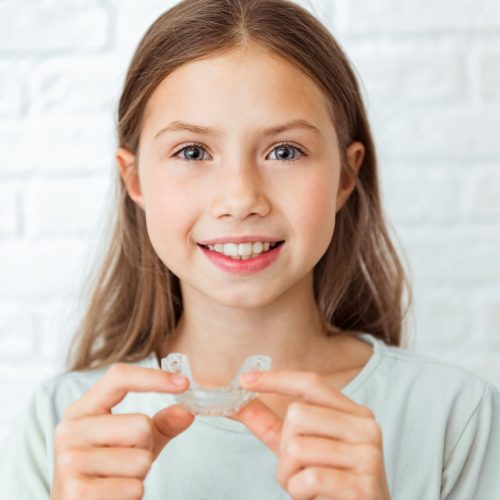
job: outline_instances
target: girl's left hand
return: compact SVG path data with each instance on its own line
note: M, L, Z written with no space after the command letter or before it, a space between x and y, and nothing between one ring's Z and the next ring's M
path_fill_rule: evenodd
M289 371L273 369L265 372L251 372L257 374L257 381L250 383L245 382L242 375L240 382L245 389L262 393L272 393L301 398L305 402L293 402L289 405L284 421L257 397L233 416L246 425L252 433L272 450L279 458L276 474L279 484L296 500L391 500L385 472L382 444L382 431L370 409L356 403L331 386L323 376L311 372Z

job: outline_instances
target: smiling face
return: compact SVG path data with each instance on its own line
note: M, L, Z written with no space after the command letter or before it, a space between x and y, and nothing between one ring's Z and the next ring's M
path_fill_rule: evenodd
M166 77L151 95L146 108L141 132L137 176L133 168L126 167L135 157L122 148L117 151L118 167L132 199L144 209L150 241L160 259L180 279L183 297L191 291L228 306L253 307L266 304L289 290L308 285L312 294L312 270L327 249L334 232L336 214L355 186L351 178L341 176L341 161L337 135L328 113L327 98L311 79L291 64L262 48L253 47L183 65ZM243 275L235 275L219 269L207 257L197 242L228 236L242 236L258 234L285 241L278 258L269 266L257 272ZM192 131L163 131L174 120L213 129L209 134ZM363 145L353 142L347 152L349 162L357 170L363 155ZM271 133L264 130L294 120L303 120L312 126Z

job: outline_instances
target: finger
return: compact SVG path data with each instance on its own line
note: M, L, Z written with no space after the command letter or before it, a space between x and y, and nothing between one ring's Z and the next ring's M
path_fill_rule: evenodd
M288 406L282 430L280 449L296 436L307 435L333 439L354 444L370 444L378 447L382 447L382 433L379 425L375 420L342 412L335 409L316 406L298 402L293 402Z
M72 418L90 415L110 414L112 408L122 400L128 392L167 392L178 393L186 390L189 383L187 379L183 386L178 386L173 383L173 374L160 369L141 367L124 363L118 363L111 366L101 378L79 399L68 407L64 414L64 418Z
M135 500L144 496L144 485L143 480L132 478L89 478L82 476L83 477L73 478L65 483L61 498L90 498L93 500Z
M152 419L143 414L119 414L85 417L63 420L56 426L55 435L55 446L57 454L73 448L100 447L104 446L140 448L153 452L154 460L170 440L188 427L194 420L194 416L179 405L172 405L157 413Z
M307 466L324 466L346 471L350 471L354 474L364 474L378 471L382 457L381 451L371 445L357 444L349 444L334 440L315 437L296 436L287 443L280 455L276 473L278 481L284 488L291 477Z
M114 414L112 415L101 415L63 420L56 426L55 435L55 445L58 452L73 448L83 448L87 446L98 447L102 446L143 448L152 451L153 445L152 420L144 414Z
M368 498L371 493L367 493L367 485L366 476L356 476L348 472L322 467L307 467L296 474L289 480L286 489L295 500L308 500L323 495L327 498L334 500L346 500L356 498Z
M73 475L95 476L100 477L127 477L141 479L145 478L150 468L153 461L152 452L144 449L128 448L118 448L104 447L100 448L73 449L65 451L57 456L57 463L60 473L64 474Z
M366 417L368 417L367 410L363 406L359 405L328 383L326 378L314 372L293 371L274 369L263 372L256 372L257 378L255 382L249 383L240 378L240 384L245 388L252 391L267 393L275 393L303 398L306 402L327 407L332 407L344 412Z
M153 457L156 458L168 442L186 429L194 422L195 416L179 405L175 404L155 414L152 419L153 425Z
M258 398L252 400L238 412L233 417L245 424L250 431L260 440L266 445L277 455L279 455L280 449L280 441L283 423L282 419L264 403Z

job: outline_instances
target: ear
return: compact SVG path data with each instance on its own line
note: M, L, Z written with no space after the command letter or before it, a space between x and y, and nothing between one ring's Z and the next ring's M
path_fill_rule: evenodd
M348 199L355 186L355 180L352 174L344 169L341 169L341 173L337 195L336 213L339 211ZM356 176L357 176L365 155L365 146L360 142L352 142L346 149L346 153L345 155L348 163L354 171Z
M134 202L140 206L144 211L144 206L143 197L140 184L139 174L136 162L136 156L125 148L119 148L116 153L116 157L118 169L126 187L128 193Z

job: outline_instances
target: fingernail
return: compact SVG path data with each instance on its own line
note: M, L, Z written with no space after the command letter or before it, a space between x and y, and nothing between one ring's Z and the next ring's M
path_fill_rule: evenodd
M257 372L250 372L242 375L242 381L246 383L253 383L257 381L258 379L260 374Z
M171 378L172 383L178 386L182 386L186 384L187 378L186 377L180 374L173 374L172 373Z

